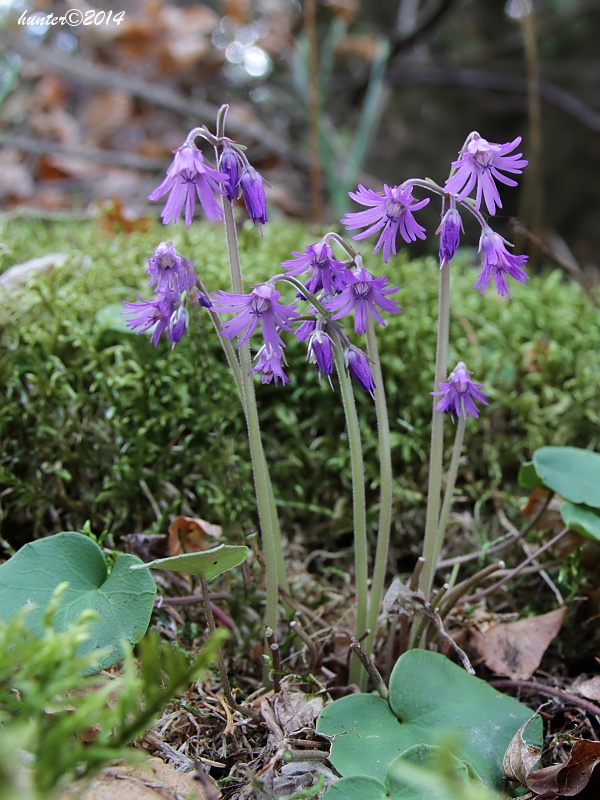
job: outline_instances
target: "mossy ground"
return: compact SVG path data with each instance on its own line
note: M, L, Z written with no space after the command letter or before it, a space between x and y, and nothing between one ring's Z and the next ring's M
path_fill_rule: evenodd
M191 228L155 226L145 233L108 233L101 220L54 222L14 219L2 225L3 252L0 270L52 251L69 255L66 265L29 279L27 287L6 297L0 312L0 379L5 388L0 428L3 455L0 464L2 535L15 546L33 537L64 529L80 529L87 519L95 532L109 531L115 536L144 530L163 531L169 518L182 512L221 523L234 540L255 527L255 510L245 431L232 380L207 314L196 315L188 335L172 352L167 341L154 348L146 337L123 333L117 304L138 294L149 297L144 260L160 239L173 240L177 248L195 261L209 291L228 287L228 268L221 227L199 224ZM482 503L492 493L513 492L518 465L542 444L565 444L586 447L598 445L600 413L597 385L600 368L600 336L596 313L578 287L553 270L533 275L526 285L514 285L512 302L490 290L482 297L471 288L477 273L472 252L466 249L453 264L450 364L462 359L492 398L479 420L469 422L459 500ZM319 385L313 369L305 363L305 347L288 337L289 387L258 386L264 437L287 534L306 527L323 543L342 542L351 529L351 490L343 417L337 393ZM391 283L402 286L398 296L404 310L378 332L391 419L395 482L396 542L404 530L420 537L422 494L425 487L437 304L437 263L431 258L412 260L403 255L387 265ZM240 244L246 281L251 284L271 276L292 250L300 250L312 240L300 224L279 221L266 227L262 238L250 225L241 229ZM373 520L377 495L376 422L370 398L357 391ZM384 269L377 258L368 257L367 266L380 274Z

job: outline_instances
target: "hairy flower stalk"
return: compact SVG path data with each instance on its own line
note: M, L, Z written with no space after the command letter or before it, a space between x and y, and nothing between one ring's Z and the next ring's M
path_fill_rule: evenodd
M444 415L433 409L432 418L428 489L425 534L422 554L425 561L419 578L419 588L427 598L431 590L437 562L435 557L441 497L444 429ZM449 332L450 294L450 268L449 264L440 270L437 337L435 371L435 385L440 384L447 372L447 359Z
M392 512L392 470L389 420L382 373L373 321L370 317L367 324L367 350L372 362L375 382L374 394L377 423L380 470L380 491L378 531L372 581L368 621L369 634L363 646L368 655L372 654L385 579L388 559Z
M352 386L346 368L343 347L337 336L334 348L334 358L339 381L347 429L351 463L353 502L356 598L355 638L360 639L366 630L368 605L368 551L364 467L359 423ZM361 669L360 661L355 657L351 660L349 679L350 683L357 683L361 689L365 690L367 674Z

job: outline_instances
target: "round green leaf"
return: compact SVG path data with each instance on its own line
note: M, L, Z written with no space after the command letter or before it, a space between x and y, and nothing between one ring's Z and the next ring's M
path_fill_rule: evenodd
M457 796L457 788L462 784L466 785L474 780L479 783L478 778L468 764L460 760L445 748L439 746L420 744L410 748L391 763L385 779L385 785L392 800L432 800L455 800Z
M333 738L330 761L342 776L367 775L385 783L387 771L395 758L417 745L437 745L443 735L456 757L469 765L485 784L499 788L502 784L502 761L507 747L515 733L531 717L531 711L513 698L503 695L438 653L414 649L402 655L395 666L390 679L389 703L376 695L349 695L326 706L317 723L317 731ZM530 743L541 745L542 733L540 717L534 719L528 729Z
M90 638L81 645L79 652L83 656L100 649L97 670L109 667L123 656L123 639L133 644L140 640L148 628L156 594L156 586L150 574L132 572L130 566L142 563L135 555L118 554L109 575L103 553L97 544L87 537L75 532L64 532L25 545L12 557L0 567L0 620L8 621L24 608L32 608L24 620L34 635L42 635L44 614L57 586L67 581L68 586L54 618L54 625L58 631L66 630L86 608L95 610L99 617L89 624Z
M209 581L226 571L240 565L246 560L249 550L246 546L220 545L209 550L193 553L184 554L168 558L158 559L153 561L132 566L134 570L143 568L166 569L193 575L199 575Z
M453 751L458 758L470 764L484 783L498 788L502 787L502 763L505 752L516 731L531 717L530 709L513 698L500 693L484 681L470 674L441 654L415 648L403 654L397 662L390 677L389 700L391 709L402 723L401 728L407 727L418 742L435 745L441 734L454 736ZM542 720L537 716L528 728L530 743L542 746Z
M565 499L573 503L586 505L596 508L600 508L600 454L591 451L573 447L543 447L534 452L533 461L537 474L544 484Z
M520 465L518 476L518 482L520 486L530 489L541 488L545 488L545 485L538 475L533 462L526 462Z
M584 505L579 505L564 501L561 506L560 513L565 526L566 527L577 532L586 537L600 541L600 515L593 510Z
M320 733L333 738L330 759L335 768L342 776L365 775L383 781L391 762L402 752L420 741L411 730L402 728L397 717L393 714L387 701L382 699L379 695L363 694L353 694L339 699L326 706L318 718L316 729Z
M342 778L330 786L322 796L321 800L390 800L390 796L387 791L383 783L377 779L363 775Z

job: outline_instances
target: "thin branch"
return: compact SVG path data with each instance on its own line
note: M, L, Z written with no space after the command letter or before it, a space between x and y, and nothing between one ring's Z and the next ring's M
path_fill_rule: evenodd
M498 689L508 689L513 688L523 690L532 694L540 694L558 698L567 703L571 703L600 718L600 707L585 699L559 689L554 688L538 682L532 681L508 680L500 680L490 681L490 685Z

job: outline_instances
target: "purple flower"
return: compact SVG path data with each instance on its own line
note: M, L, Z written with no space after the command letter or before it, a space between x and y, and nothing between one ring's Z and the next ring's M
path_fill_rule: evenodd
M478 419L479 413L474 401L487 405L487 395L479 389L484 384L474 383L471 379L464 363L460 361L451 374L447 383L439 382L440 391L430 392L434 396L442 397L435 406L434 410L451 414L452 420L461 416L466 419L470 415Z
M283 371L283 365L287 364L282 347L272 348L265 343L260 349L255 357L257 361L256 366L252 369L252 373L261 373L261 379L263 384L271 383L273 380L276 386L281 382L282 386L291 382Z
M259 224L259 227L268 221L266 202L266 198L263 186L263 180L259 173L252 167L248 167L243 171L240 181L240 185L245 205L248 213L253 222Z
M156 248L153 255L149 258L146 273L151 276L148 286L156 285L155 291L161 294L171 291L178 291L191 290L196 284L196 277L193 268L194 264L178 254L172 243L161 242Z
M227 177L223 182L225 193L229 200L233 202L239 195L239 184L240 180L239 171L239 164L237 154L230 148L225 148L219 161L219 170Z
M367 356L363 351L353 345L349 345L346 349L344 355L346 365L351 376L360 387L374 398L373 390L376 388Z
M310 269L312 273L305 285L308 292L315 294L323 288L328 295L335 295L343 282L346 269L344 264L334 258L332 249L327 242L320 241L307 247L304 253L292 252L293 258L280 263L289 275L299 275Z
M169 329L171 319L176 310L179 297L177 292L172 292L158 297L154 300L145 301L137 295L138 303L122 302L126 310L121 314L132 317L126 321L126 326L131 330L135 330L138 335L154 328L150 341L156 346L163 332L167 331L167 337L175 342ZM175 336L180 331L176 329Z
M240 336L238 347L246 342L261 322L264 341L271 351L277 350L283 345L278 333L277 327L290 332L292 321L299 316L294 304L286 305L279 303L280 292L267 282L257 286L248 294L235 294L222 291L210 293L215 301L215 310L221 313L234 313L235 315L231 320L221 323L222 330L221 335L230 340L236 336Z
M382 232L373 251L376 254L383 246L383 258L386 264L391 254L396 254L396 240L398 231L406 242L414 241L418 238L425 239L425 229L414 219L413 212L422 208L429 202L429 198L419 201L415 201L410 187L403 188L398 186L390 187L385 184L383 194L370 190L359 184L357 193L350 192L349 196L360 204L371 207L365 211L348 213L342 220L347 230L353 230L357 228L368 227L365 231L354 236L354 240L363 239L381 230Z
M479 250L483 255L483 267L473 288L480 289L482 295L488 287L491 277L493 277L499 295L508 295L512 300L506 280L506 274L521 283L525 283L529 276L522 268L528 259L526 255L515 256L507 251L505 244L511 244L489 228L484 228L480 237Z
M460 233L462 229L462 221L460 215L455 207L451 207L444 215L436 232L440 235L440 244L439 251L440 269L447 265L453 258L459 245L460 239Z
M469 135L459 154L459 158L451 163L456 172L445 182L444 190L457 196L458 201L466 198L476 185L476 208L480 207L482 195L491 216L495 213L496 207L503 208L495 181L496 180L509 186L516 186L517 182L501 173L520 174L529 161L521 158L522 154L507 155L519 145L522 137L518 137L511 142L503 144L489 142L481 137L476 131Z
M187 329L188 323L188 313L185 304L180 304L175 310L170 317L167 329L167 336L172 342L172 349L181 340Z
M332 341L329 335L323 331L319 329L312 334L309 341L307 352L307 360L313 364L320 377L326 375L331 386L331 376L333 369L333 354Z
M332 319L338 319L355 310L354 330L359 335L365 334L367 327L367 321L369 312L382 326L386 325L376 306L389 313L398 313L401 309L397 302L389 300L386 296L398 291L399 287L392 287L386 288L389 280L385 276L376 278L363 267L353 272L349 271L345 278L347 286L339 295L324 303L325 307L333 313Z
M184 217L186 225L190 225L193 217L196 193L208 220L220 220L222 216L222 209L214 194L224 194L219 182L227 183L228 177L207 164L201 152L197 148L185 143L183 146L174 151L174 158L161 185L149 195L149 199L155 201L170 193L161 215L164 224L177 221L183 208L185 207Z
M316 320L305 320L298 326L294 334L296 339L301 342L307 340L310 335L315 331L316 325ZM311 307L311 313L316 313L315 309Z

